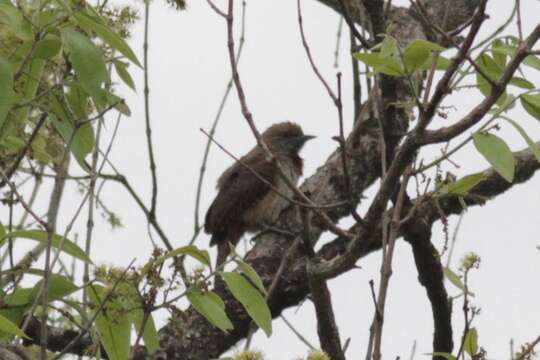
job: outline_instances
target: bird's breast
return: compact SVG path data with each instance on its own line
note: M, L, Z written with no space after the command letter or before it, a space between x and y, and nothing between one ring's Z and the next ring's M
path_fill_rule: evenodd
M271 189L254 207L245 213L244 220L248 227L248 230L253 231L260 229L261 225L274 223L277 219L279 215L291 202L287 199L292 199L294 196L294 192L279 175L277 179L274 183L275 190ZM296 185L299 177L294 165L287 162L281 162L285 174L292 183ZM285 195L285 198L279 194ZM276 189L280 194L275 191Z

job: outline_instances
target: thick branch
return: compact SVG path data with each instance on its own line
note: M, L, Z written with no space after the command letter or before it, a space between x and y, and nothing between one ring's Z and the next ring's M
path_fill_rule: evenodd
M433 347L433 352L443 352L452 353L453 347L453 337L451 317L451 303L448 297L444 284L444 277L443 270L437 250L431 242L431 224L420 221L411 222L404 230L404 239L411 245L418 274L419 281L425 288L431 305L434 324ZM434 355L433 360L441 360L444 358L435 356Z
M173 318L161 332L162 343L165 347L170 359L196 359L206 356L211 358L217 356L241 339L247 334L250 319L228 293L220 294L225 300L227 307L227 312L233 321L235 328L229 334L225 334L215 328L193 310L189 310L179 318ZM516 160L516 172L514 184L509 183L491 169L485 170L486 178L469 192L475 196L464 199L468 206L480 205L506 191L515 185L525 182L531 178L540 166L529 149L514 153ZM284 274L270 304L272 315L276 318L284 309L297 304L309 294L308 280L306 272L306 257L299 251L293 256L295 260ZM278 267L282 254L286 251L289 240L283 239L277 235L263 237L245 258L258 271L266 286L270 284ZM432 224L439 219L441 215L433 199L428 197L415 200L418 202L415 218L427 224ZM342 238L338 238L322 248L318 254L319 260L329 259L345 251L348 241ZM458 214L464 211L457 196L448 196L437 200L445 215ZM362 257L381 248L380 223L378 228L373 230L374 235L362 244ZM436 333L437 348L442 349L446 338L443 325L444 321L444 313L435 321L439 329ZM407 208L402 213L408 213ZM285 214L291 214L288 210Z
M161 330L161 342L170 359L195 359L216 357L248 334L250 319L239 304L227 293L220 293L226 303L227 311L233 322L235 328L230 333L225 334L211 326L202 316L190 309L180 316L171 319L168 325ZM358 119L353 130L346 140L345 149L348 156L349 173L354 201L358 202L363 191L381 175L380 127L379 122L380 112L372 95L369 100L363 105ZM327 210L326 215L335 222L350 213L347 203L348 193L346 189L340 153L337 149L320 169L302 185L301 190L316 204L324 204L344 202L344 206ZM298 249L292 256L291 264L281 279L269 304L274 317L279 315L286 308L297 304L306 297L309 292L304 254ZM266 286L271 284L283 256L292 241L278 234L267 234L259 237L257 243L245 258L260 275ZM396 8L390 11L390 17L387 21L394 37L403 45L417 38L425 38L421 23L412 17L409 11L403 8ZM389 151L399 143L405 133L408 114L401 110L391 112L384 117L384 129ZM291 207L282 213L276 226L300 234L302 227L302 222L298 213ZM320 256L326 259L344 251L347 241L344 239L337 239L330 247L325 246ZM412 97L407 87L399 84L392 89L396 102L406 102ZM373 230L374 237L362 245L364 255L380 247L380 231ZM315 240L327 229L323 221L315 216L312 223L312 235ZM339 2L327 0L322 2L339 10ZM359 22L358 14L351 12L350 16L355 22ZM436 3L432 6L442 6Z

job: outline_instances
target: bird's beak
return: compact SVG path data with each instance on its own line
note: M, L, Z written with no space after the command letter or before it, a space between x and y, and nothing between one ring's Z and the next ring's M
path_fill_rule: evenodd
M316 138L316 136L308 135L302 135L301 138L302 139L302 143L304 143L312 139Z

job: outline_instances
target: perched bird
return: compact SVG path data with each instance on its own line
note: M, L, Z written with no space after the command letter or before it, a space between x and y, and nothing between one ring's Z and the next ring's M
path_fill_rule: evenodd
M218 245L217 267L225 261L229 252L229 243L235 246L245 232L255 231L276 220L281 211L288 205L288 201L257 177L253 171L265 179L282 194L291 198L293 193L280 176L277 165L268 158L261 146L257 145L237 162L224 171L217 183L218 194L207 211L205 219L205 232L212 235L209 245ZM286 175L295 185L302 173L303 167L303 161L299 153L305 142L315 137L309 135L305 135L299 125L289 122L282 122L271 126L262 133L262 139L279 162Z

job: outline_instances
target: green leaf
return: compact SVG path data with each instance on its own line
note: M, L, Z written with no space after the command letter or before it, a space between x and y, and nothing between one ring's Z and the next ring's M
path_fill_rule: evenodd
M467 333L464 342L464 350L472 357L477 354L478 350L478 334L476 329L474 328L470 328Z
M398 55L398 52L397 43L396 39L391 36L386 35L381 45L381 47L379 55L381 58L385 58Z
M507 144L500 138L492 134L481 132L483 133L477 133L473 135L473 141L476 148L493 167L503 178L509 182L512 182L514 178L515 164L513 155Z
M17 288L12 293L5 295L0 293L0 297L7 306L0 310L0 315L6 318L15 324L21 324L27 311L30 307L34 299L31 296L32 288ZM0 340L11 340L14 334L7 333L3 333L0 329Z
M266 292L264 285L261 279L253 267L247 263L239 259L235 260L238 265L241 272L258 288L261 293L265 294Z
M145 322L145 326L142 333L142 337L146 346L147 351L151 355L160 348L159 342L159 338L155 324L152 314L148 314ZM142 327L144 318L144 312L140 309L135 309L130 314L133 324L135 328L135 332L138 334Z
M22 138L15 136L10 135L6 136L1 145L7 149L9 153L13 154L18 152L25 147L26 143Z
M403 56L403 60L406 68L408 72L413 72L421 68L422 65L427 61L429 57L432 52L441 52L445 50L445 48L435 43L426 40L420 39L415 39L407 46L404 52Z
M540 94L533 95L525 94L520 96L521 103L524 108L530 115L534 117L538 120L540 120Z
M48 298L49 302L61 299L73 293L79 289L71 280L64 276L57 274L50 274L49 283ZM43 278L33 288L31 297L36 298L40 292L43 285Z
M120 61L114 61L115 68L118 75L123 82L132 89L135 90L135 85L133 80L127 69L128 64Z
M495 48L491 49L494 59L499 56L511 57L515 56L516 48L508 45L502 45L504 46L499 46ZM497 63L500 67L500 64L497 60Z
M5 24L9 30L16 36L22 40L31 40L33 36L32 31L31 24L23 16L22 12L18 8L14 6L9 2L4 2L0 3L0 24Z
M484 179L484 173L474 173L476 174L471 174L464 177L458 180L448 184L446 184L440 188L437 192L438 195L445 195L449 194L462 195L467 195L470 189L471 189L479 183Z
M197 289L190 289L186 295L192 306L212 324L224 332L233 329L233 324L227 316L225 312L225 305L220 297L212 291L202 293Z
M493 51L496 48L505 46L504 42L500 39L496 39L491 43L492 51L493 57L495 61L500 67L504 68L506 65L506 60L507 54L496 52L498 51Z
M101 342L105 349L110 360L126 360L129 359L131 327L131 322L128 316L122 316L122 314L114 311L105 311L109 308L118 308L122 306L118 303L120 298L109 297L107 304L99 313L96 318L95 324L99 334ZM90 290L88 291L90 299L97 308L106 298L107 288L97 285L92 285Z
M538 162L540 162L540 150L537 144L532 140L521 126L516 122L509 118L506 117L502 117L511 124L520 134L524 139Z
M32 154L34 158L43 163L48 163L52 161L52 157L47 153L47 140L40 134L39 133L31 144Z
M14 335L26 338L28 338L24 332L15 324L5 317L1 315L0 316L0 333L5 333Z
M53 125L63 138L66 144L68 144L73 135L71 142L71 150L76 159L83 168L87 168L84 162L87 155L93 150L95 143L94 131L90 123L85 123L79 127L73 136L74 128L70 121L66 120L60 121L56 116L48 115Z
M3 126L4 122L12 104L13 98L13 72L11 64L6 60L0 56L0 94L2 94L0 97L0 130Z
M450 353L442 352L433 352L435 353L425 354L428 355L439 356L443 357L448 360L457 360L457 358L451 354Z
M517 77L515 77L510 80L510 84L514 85L514 86L529 90L533 89L536 87L531 82L523 78Z
M32 296L33 288L19 288L14 290L11 294L6 295L3 299L6 304L13 307L17 307L25 305L30 304L33 299Z
M424 62L420 68L420 70L423 70L428 71L432 69L433 62L436 60L435 70L447 70L451 63L451 60L441 55L436 56L435 54L431 54L428 59Z
M463 283L460 277L456 274L449 268L445 266L443 270L446 277L451 283L464 292L466 291L465 285Z
M259 291L246 280L243 275L232 272L221 272L220 275L227 285L233 295L243 306L247 312L257 325L264 330L268 337L272 334L272 319L270 311L266 302Z
M124 115L129 116L127 117L131 116L131 111L123 99L109 92L106 92L105 96L107 100L107 106L111 106L114 105L114 108L118 111Z
M50 59L57 55L61 48L62 44L61 40L58 36L51 34L47 34L44 38L37 42L36 47L34 51L34 56L39 58L46 59Z
M102 52L98 49L88 37L72 29L66 28L61 30L63 40L69 51L69 57L72 63L81 85L86 92L93 97L98 104L103 102L101 88L103 84L109 81L108 74Z
M84 251L78 246L74 243L68 239L58 234L54 234L51 242L51 246L59 250L63 244L62 251L76 258L86 262L92 263L90 259ZM8 238L24 238L41 242L46 244L48 236L47 232L42 230L17 230L12 232L5 235L0 241L0 246Z
M490 56L486 53L481 53L476 61L478 65L489 78L494 81L498 80L498 77L500 77L504 69L498 65L496 61Z
M376 71L390 76L402 76L403 74L402 66L398 59L394 57L382 58L379 53L357 53L353 56L360 61L371 67Z
M197 260L203 264L209 267L211 266L210 257L206 250L202 250L198 248L194 245L187 245L168 252L161 256L156 259L150 261L142 268L141 272L143 275L147 273L151 267L154 267L173 257L184 255L189 256Z
M482 70L484 75L480 74L478 71L476 74L477 86L484 96L489 96L491 93L491 85L489 81L484 76L488 77L490 81L494 82L497 81L503 72L503 70L495 61L495 60L486 53L482 53L477 59L476 61L479 66ZM506 92L504 92L497 101L497 104L501 105L505 100L507 96Z
M523 62L524 64L537 70L540 70L540 59L536 56L530 55L526 57Z
M142 65L141 65L132 49L129 46L119 35L115 33L107 26L102 24L95 21L91 18L81 13L75 13L74 17L80 26L85 29L89 29L93 31L110 46L118 51L127 58L131 61L138 66L142 68Z
M91 111L91 107L89 101L89 96L83 89L79 82L75 81L69 83L69 89L67 92L66 96L68 104L63 104L59 106L66 106L69 104L71 110L77 119L84 119L88 118L89 112ZM67 115L66 118L70 118Z

